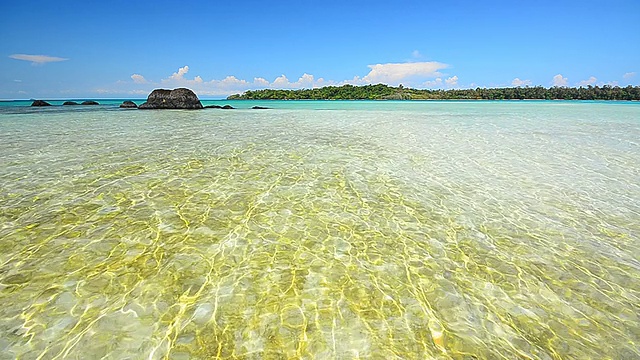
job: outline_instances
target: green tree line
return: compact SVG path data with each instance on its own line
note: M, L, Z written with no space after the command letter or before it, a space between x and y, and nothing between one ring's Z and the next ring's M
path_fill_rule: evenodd
M561 99L566 100L640 100L640 86L632 86L622 87L605 85L574 88L566 87L554 87L546 88L541 86L529 87L490 88L435 90L405 88L401 85L397 87L393 87L382 84L354 86L352 85L332 86L310 89L284 90L268 89L247 91L242 94L231 95L226 99L233 100L241 99L248 100L461 100L505 100L528 99L553 100Z

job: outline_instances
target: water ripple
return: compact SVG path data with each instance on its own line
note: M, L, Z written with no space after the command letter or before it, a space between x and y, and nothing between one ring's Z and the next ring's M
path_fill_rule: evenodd
M640 220L639 107L614 108L601 104L473 104L465 103L401 108L395 111L290 110L219 112L101 112L4 115L0 122L0 302L0 349L6 358L285 358L595 359L604 358L628 359L640 357L640 266L638 255Z

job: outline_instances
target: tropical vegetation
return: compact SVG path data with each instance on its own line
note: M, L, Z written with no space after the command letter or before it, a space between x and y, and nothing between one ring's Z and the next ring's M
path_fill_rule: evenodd
M640 100L640 86L631 86L623 87L606 85L602 86L591 86L574 88L568 87L553 87L547 88L540 86L526 87L490 88L435 90L406 88L401 85L394 87L382 84L358 86L349 85L337 86L329 86L320 88L291 90L275 89L250 90L243 93L229 96L229 100L243 99L250 100L342 100L514 100L519 99L562 100Z

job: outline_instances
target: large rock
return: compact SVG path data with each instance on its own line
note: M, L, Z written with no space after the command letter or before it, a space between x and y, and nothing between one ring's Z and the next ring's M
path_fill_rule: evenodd
M51 106L51 104L45 101L41 100L36 100L32 102L31 106Z
M140 109L204 109L196 94L191 90L184 88L179 88L174 90L160 89L156 89L148 96L147 101L138 107Z
M125 101L118 107L123 108L137 108L138 106L132 101Z
M76 105L80 105L77 102L73 101L66 101L62 104L66 106L68 105L72 105L72 106Z
M80 104L83 105L99 105L99 103L95 101L89 100L88 101L84 101Z

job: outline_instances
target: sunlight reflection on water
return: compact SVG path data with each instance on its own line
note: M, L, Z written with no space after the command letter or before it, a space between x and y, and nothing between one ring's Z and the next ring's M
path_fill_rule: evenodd
M228 358L354 358L533 359L635 358L640 356L640 263L638 257L640 226L640 146L640 107L597 104L453 103L398 106L398 110L319 110L110 112L10 115L0 117L0 301L0 348L5 357L44 358Z

